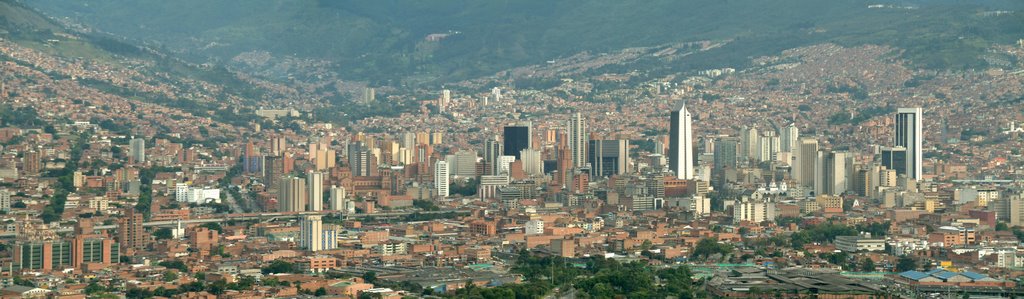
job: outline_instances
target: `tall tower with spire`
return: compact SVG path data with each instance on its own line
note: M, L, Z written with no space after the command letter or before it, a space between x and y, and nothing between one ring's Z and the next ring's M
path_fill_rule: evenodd
M676 175L678 179L688 180L693 179L694 172L693 157L692 132L692 116L685 106L685 102L681 102L671 112L670 124L669 157L670 168Z

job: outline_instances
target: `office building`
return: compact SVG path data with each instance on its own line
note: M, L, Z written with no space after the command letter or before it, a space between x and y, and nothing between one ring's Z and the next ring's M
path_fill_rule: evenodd
M821 151L819 154L819 160L818 162L821 176L815 180L821 183L816 189L816 194L840 195L847 191L851 186L851 180L853 168L853 156L846 152Z
M499 157L503 155L504 151L504 145L495 138L485 140L484 155L484 162L485 164L484 175L495 175L499 174L498 169L498 163Z
M532 147L532 133L531 124L528 122L518 124L504 127L503 136L503 150L502 154L506 156L514 156L516 159L520 159L521 150Z
M923 112L922 108L899 108L895 116L895 131L894 146L902 147L906 149L906 172L908 177L917 180L922 179L922 162L923 158L922 154L923 130Z
M607 177L624 174L627 170L629 161L629 140L590 140L588 148L589 163L594 175L600 177Z
M543 165L542 154L540 151L532 149L525 149L521 151L521 160L523 164L523 169L526 174L530 176L538 176L543 175Z
M372 154L364 142L354 142L349 144L348 149L348 158L349 168L353 176L371 176L371 164L376 164L371 162Z
M885 147L881 149L882 166L895 171L897 175L907 175L908 166L907 159L907 149L901 146L897 146L895 147Z
M669 152L670 169L676 174L677 178L687 180L692 179L694 174L692 134L692 118L690 113L686 108L684 103L681 103L678 108L673 110L671 114Z
M475 177L477 174L477 159L478 159L476 151L472 150L460 150L454 154L453 163L449 163L450 170L452 175L460 177Z
M817 156L819 151L818 140L815 138L800 138L799 142L799 146L796 150L794 159L795 163L792 176L799 184L805 187L814 187L815 183L817 164Z

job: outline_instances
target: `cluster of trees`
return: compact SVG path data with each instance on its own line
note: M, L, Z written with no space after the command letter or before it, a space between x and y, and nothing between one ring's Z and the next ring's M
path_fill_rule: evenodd
M293 263L287 261L281 260L276 260L267 265L261 268L261 271L264 275L282 273L301 273L298 267Z
M704 238L699 241L695 247L690 257L695 260L704 260L716 254L724 256L733 252L733 246L728 244L719 243L717 239L713 238Z
M517 299L540 298L549 293L559 286L570 286L560 290L561 294L575 292L576 297L591 298L704 298L708 295L697 289L689 268L683 267L657 269L642 262L619 263L615 260L596 257L572 260L559 257L535 256L524 251L520 254L512 271L524 275L524 282L519 284L509 284L491 288L482 288L469 284L457 291L452 297L459 298L513 298Z
M667 268L655 270L650 266L640 262L634 262L623 264L612 261L592 276L581 280L574 285L575 289L585 297L600 298L705 298L708 294L694 288L694 283L690 269L684 266L672 268Z
M819 243L830 242L834 240L836 236L853 236L858 234L858 230L856 228L839 224L827 223L812 225L804 228L800 231L792 234L790 237L790 243L794 249L802 249L805 244L817 242Z
M470 178L464 181L455 181L451 183L449 188L451 194L458 194L464 196L475 196L479 187L479 180L476 178Z

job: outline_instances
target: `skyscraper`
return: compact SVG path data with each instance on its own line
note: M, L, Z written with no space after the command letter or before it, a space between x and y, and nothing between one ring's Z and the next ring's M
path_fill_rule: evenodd
M354 142L349 144L348 149L348 166L353 176L368 176L370 171L368 168L370 155L366 149L365 143L361 142Z
M895 117L895 131L894 146L900 146L906 148L906 172L908 177L917 180L922 178L922 157L923 126L922 122L923 112L922 108L899 108Z
M799 142L799 146L796 151L796 164L793 168L794 172L793 177L797 182L806 187L814 187L815 183L817 164L818 142L816 138L800 138Z
M780 135L780 150L783 152L787 152L794 153L799 146L799 129L792 123L783 129Z
M738 162L737 154L739 141L736 137L722 137L715 141L714 154L714 166L715 170L722 170L727 168L732 169L736 169Z
M692 119L691 115L685 107L685 103L680 103L678 108L673 110L671 114L669 154L670 170L675 172L677 178L688 180L693 178L693 156L692 133Z
M323 235L322 216L318 215L309 215L302 218L300 225L300 242L301 247L310 251L318 251L323 250Z
M570 150L572 165L575 168L579 168L584 166L587 160L586 155L587 154L586 147L588 139L587 135L587 125L579 112L577 112L567 124L568 132L568 145Z
M495 138L493 139L488 139L485 141L484 156L484 161L486 165L484 175L494 175L498 174L498 161L500 156L504 154L503 144Z
M263 162L258 149L257 150L255 146L251 140L246 143L245 150L243 156L243 169L245 173L258 173L262 172Z
M435 170L434 179L435 187L437 194L439 198L445 198L449 196L449 171L447 162L443 160L439 160L435 163L434 172Z
M821 192L815 195L827 194L832 195L840 195L847 191L850 187L850 174L852 171L852 157L846 152L840 152L824 151L820 156L821 160L819 161L823 176L822 175L823 182Z
M882 166L895 171L897 175L907 175L907 152L906 148L897 146L899 147L885 147L881 149Z
M523 149L530 148L532 144L532 139L531 124L528 122L518 124L504 127L503 134L504 134L503 155L508 156L513 156L517 159L521 159L520 154Z
M135 163L144 163L146 155L145 154L145 140L141 138L132 138L130 141L130 154Z
M449 163L449 166L451 174L462 177L472 177L476 176L477 156L476 151L472 150L460 150L454 154L453 163Z
M745 128L741 131L739 155L738 160L744 164L747 164L749 160L757 157L760 147L759 143L760 141L758 129L754 126L749 128Z
M523 169L526 174L532 176L536 176L543 175L543 164L542 155L540 151L532 149L525 149L521 151L521 160L523 163Z
M26 175L37 175L41 172L42 168L42 156L40 152L35 150L29 150L24 154L23 161L23 170Z
M321 211L323 203L323 173L316 171L307 171L307 181L308 191L307 191L309 211Z
M629 161L629 144L628 140L590 140L588 148L588 162L591 166L592 172L596 177L608 177L625 173L627 169Z
M437 107L438 105L439 112L445 112L447 107L448 107L451 99L451 91L447 89L443 89L441 94L438 100Z
M291 176L285 176L280 178L281 180L278 201L279 206L278 209L279 212L299 212L305 210L306 191L305 181L303 178Z

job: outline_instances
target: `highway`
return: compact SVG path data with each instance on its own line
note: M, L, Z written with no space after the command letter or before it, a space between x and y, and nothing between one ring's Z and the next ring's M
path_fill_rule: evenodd
M198 218L180 220L185 227L191 224L199 224L215 222L240 221L249 221L253 220L262 221L270 221L284 219L294 219L309 215L328 215L337 211L309 211L305 212L285 212L263 213L249 213L235 214L217 215ZM456 213L468 213L472 210L455 210L423 211L411 211L365 214L355 214L345 215L346 218L353 219L365 218L369 217L380 218L402 217L416 213L423 214L441 214L453 212ZM144 222L143 227L173 227L177 225L178 220L165 220L163 221L156 221ZM95 225L93 230L107 230L117 228L117 225ZM71 227L65 227L57 230L60 233L67 233L75 230Z
M336 211L308 211L306 212L290 212L258 213L230 214L205 218L198 218L181 220L181 224L198 224L214 222L261 220L293 219L300 218L309 215L327 215ZM396 212L365 214L354 214L346 215L347 218L364 218L368 217L383 218L405 216L416 213L423 214L441 214L453 212L471 212L468 210L441 210L439 211L418 211ZM169 227L177 225L178 220L166 220L164 221L150 221L143 224L144 227Z

